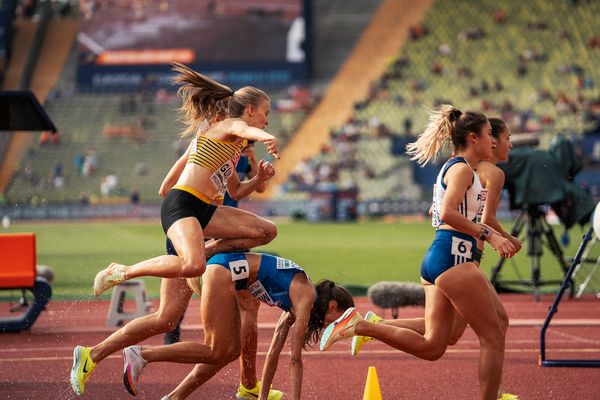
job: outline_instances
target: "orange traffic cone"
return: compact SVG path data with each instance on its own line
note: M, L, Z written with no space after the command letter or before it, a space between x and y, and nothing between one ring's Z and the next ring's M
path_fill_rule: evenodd
M375 367L369 367L363 398L363 400L382 400L381 392Z

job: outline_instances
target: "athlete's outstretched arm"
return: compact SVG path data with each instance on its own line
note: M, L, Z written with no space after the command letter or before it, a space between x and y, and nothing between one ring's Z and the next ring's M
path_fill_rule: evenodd
M233 135L249 141L257 141L263 143L267 148L268 153L272 155L276 158L279 158L278 146L278 142L276 137L260 128L249 126L243 119L237 118L227 118L212 125L207 132L208 133L219 135Z
M308 325L312 308L313 308L314 300L311 302L305 302L299 307L295 307L296 317L292 334L291 345L290 370L290 398L293 400L301 400L301 391L303 376L303 371L302 352L304 344L305 335Z
M267 400L268 395L278 363L280 353L284 345L290 328L294 322L295 318L290 312L283 312L277 324L271 344L266 357L266 361L263 368L261 390L259 397L259 399Z

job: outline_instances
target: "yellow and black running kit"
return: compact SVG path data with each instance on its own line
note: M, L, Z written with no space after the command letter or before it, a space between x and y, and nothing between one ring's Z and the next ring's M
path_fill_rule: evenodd
M212 172L211 176L211 180L217 188L217 195L209 201L214 204L222 204L227 186L228 179L235 173L237 164L239 161L241 153L248 143L245 139L239 142L229 142L221 141L198 135L188 158L188 164L192 163L207 169Z
M224 195L227 188L227 181L235 171L241 152L247 145L247 139L239 142L226 142L208 138L199 134L194 140L195 142L188 158L188 164L192 163L207 169L212 172L210 179L217 186L217 195L211 199L190 187L177 185L170 190L161 207L161 221L165 234L172 224L180 219L193 216L197 218L203 228L207 226L216 208L215 204L222 204Z
M198 136L194 146L191 151L188 159L188 163L193 163L215 172L219 170L224 165L233 160L237 163L241 152L247 145L247 140L243 140L239 142L228 142L211 139L205 136Z

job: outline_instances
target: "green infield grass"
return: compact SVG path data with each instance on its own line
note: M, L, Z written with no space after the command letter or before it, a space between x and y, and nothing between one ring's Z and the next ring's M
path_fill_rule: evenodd
M269 245L256 249L292 259L304 268L314 282L324 277L354 288L358 292L376 282L386 280L419 282L419 270L422 258L431 242L434 232L428 221L392 222L371 221L355 223L322 223L278 222L278 237ZM55 277L53 283L53 298L92 299L91 288L95 274L110 262L133 263L164 253L164 236L158 220L131 221L95 221L16 223L0 233L23 232L35 232L37 240L37 262L53 268ZM507 261L503 269L502 279L514 279L517 274L529 279L530 260L525 247L513 260ZM553 280L561 279L561 271L557 262L546 247L541 262L542 279ZM581 240L582 231L578 226L571 230L571 245L565 249L565 257L573 257ZM487 275L499 259L488 244L482 266ZM160 278L144 278L150 297L157 297ZM0 297L4 299L17 297L20 291L1 291ZM556 227L557 238L562 231L562 227ZM598 256L598 249L593 249L592 255ZM555 285L547 290L557 290ZM109 292L102 297L108 298Z

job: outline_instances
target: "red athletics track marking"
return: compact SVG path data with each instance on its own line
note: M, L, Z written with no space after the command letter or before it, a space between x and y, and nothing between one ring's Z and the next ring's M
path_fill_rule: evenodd
M428 363L375 342L365 345L360 355L354 358L349 355L350 343L337 343L327 352L310 351L304 358L304 399L361 399L368 367L376 366L384 399L477 399L477 377L478 341L472 331L468 330L460 342L449 349L443 359ZM68 381L73 345L99 342L114 329L105 327L107 301L63 302L57 301L50 303L31 331L0 336L0 392L5 399L74 399ZM545 296L540 303L533 302L531 295L502 295L503 300L513 323L508 331L503 387L505 391L518 394L523 399L600 399L600 370L591 368L542 368L537 366L539 351L539 329L553 298ZM547 334L549 356L553 358L600 358L600 301L590 297L582 300L564 300ZM131 399L122 385L122 357L117 353L99 365L87 386L84 399ZM178 383L192 366L171 364L153 364L142 376L140 398L158 399ZM195 393L192 399L234 399L239 367L234 362ZM263 361L279 311L262 306L259 321L259 365ZM183 336L184 340L201 340L198 315L199 311L198 300L193 300L186 314ZM287 390L288 355L283 355L275 381L275 387ZM401 309L401 317L421 317L423 309L418 307ZM357 306L362 313L371 308L368 299L357 299ZM587 320L588 326L568 326L575 319ZM162 337L155 337L145 343L160 344Z

